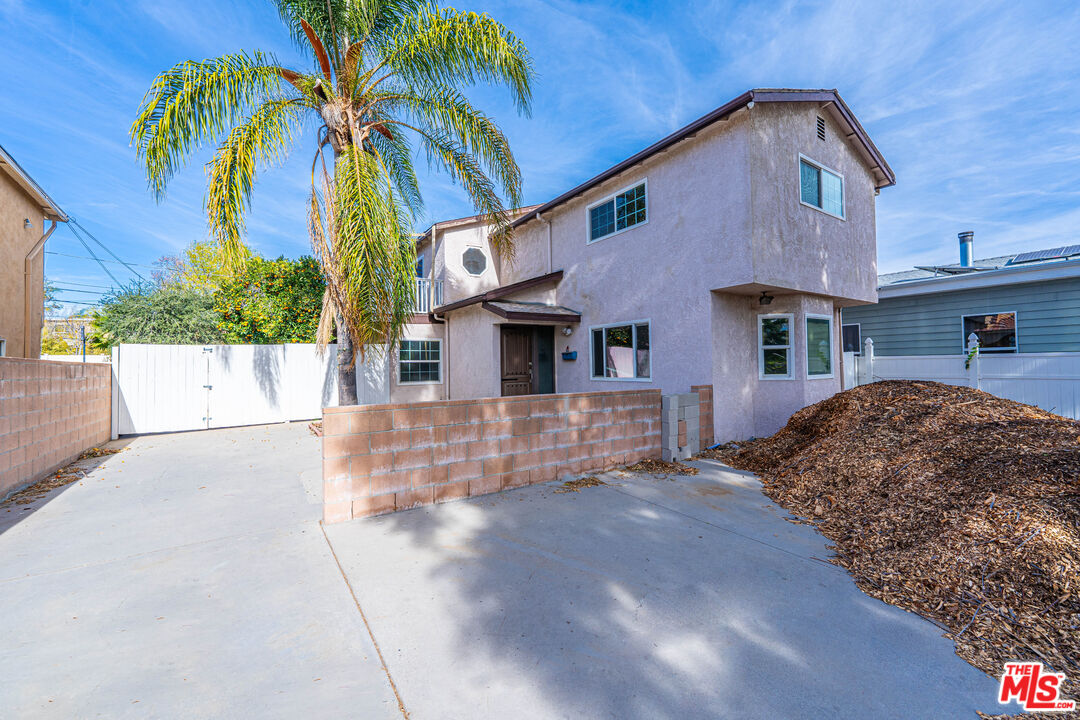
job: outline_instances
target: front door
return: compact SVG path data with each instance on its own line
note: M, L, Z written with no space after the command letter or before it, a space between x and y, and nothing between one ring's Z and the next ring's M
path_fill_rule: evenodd
M533 364L532 329L524 327L501 326L501 392L503 396L525 395L532 393Z

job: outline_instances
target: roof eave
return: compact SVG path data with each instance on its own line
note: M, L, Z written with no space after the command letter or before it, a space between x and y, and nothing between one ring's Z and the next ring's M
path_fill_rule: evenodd
M26 194L30 196L41 209L46 218L60 222L68 222L69 218L66 214L52 199L25 171L4 148L0 145L0 166Z
M831 103L840 119L850 128L849 139L855 138L861 146L874 178L875 189L879 189L895 185L895 174L847 105L836 90L794 90L754 89L744 93L630 157L546 203L534 208L510 224L510 228L514 229L559 206L646 160L652 156L686 139L690 138L711 125L725 119L735 112L756 102L814 102Z

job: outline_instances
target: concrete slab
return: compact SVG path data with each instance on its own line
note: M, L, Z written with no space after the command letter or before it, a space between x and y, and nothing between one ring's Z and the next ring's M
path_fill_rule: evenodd
M996 683L959 658L934 624L862 594L843 571L818 559L829 557L824 540L809 528L784 522L784 513L761 494L755 478L703 462L701 475L671 479L603 474L612 485L559 495L552 484L326 527L413 720L465 718L851 718L974 717L974 709L995 710Z
M110 457L85 479L52 494L26 512L19 505L0 508L6 530L0 536L0 635L0 717L106 717L265 718L328 717L401 718L398 706L364 624L318 525L321 509L310 478L319 472L319 442L300 424L138 437L124 453Z

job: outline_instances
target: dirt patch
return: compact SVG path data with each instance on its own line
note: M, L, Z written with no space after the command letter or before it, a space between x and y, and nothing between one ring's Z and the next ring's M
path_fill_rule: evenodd
M585 477L572 479L565 482L553 491L556 493L561 493L578 492L584 488L606 485L607 483L594 476L587 476Z
M1077 699L1080 687L1080 423L1041 410L970 389L929 382L886 381L852 389L798 412L775 436L709 452L709 456L760 475L767 495L789 511L809 520L835 544L836 563L848 569L864 592L922 615L944 627L961 657L993 676L999 676L1005 660L1037 660L1071 678L1064 695Z
M647 473L661 475L683 475L690 476L699 474L699 469L681 463L664 461L650 458L645 458L632 465L621 468L623 471L637 473Z

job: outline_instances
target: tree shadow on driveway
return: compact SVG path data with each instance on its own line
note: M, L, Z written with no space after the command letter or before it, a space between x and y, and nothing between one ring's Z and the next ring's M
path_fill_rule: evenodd
M784 512L768 501L751 478L724 470L717 464L701 464L702 475L675 479L607 473L609 485L558 495L549 484L325 528L352 585L412 718L601 718L954 717L994 703L994 682L959 659L934 625L862 594L841 569L814 558L828 557L823 539L808 528L783 522Z

